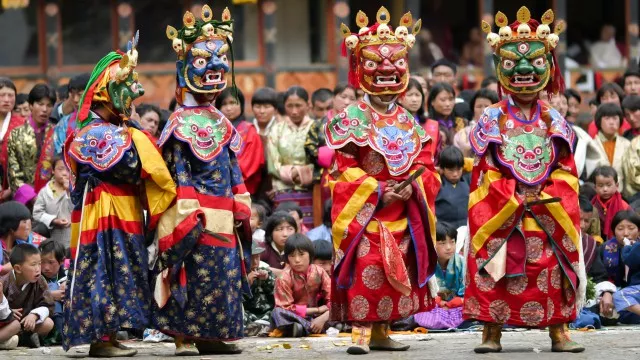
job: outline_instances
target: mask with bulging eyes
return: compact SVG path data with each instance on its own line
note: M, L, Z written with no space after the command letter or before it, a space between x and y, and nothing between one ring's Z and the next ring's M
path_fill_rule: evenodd
M124 81L110 81L107 89L113 105L117 112L126 116L130 116L132 101L144 95L144 90L138 79L138 75L136 71L132 71Z
M400 94L405 90L408 84L409 75L408 56L408 49L406 45L402 43L386 43L364 46L360 51L359 58L358 76L361 88L367 93L373 95L381 95Z
M501 46L494 55L494 61L496 65L496 73L503 88L512 93L528 94L537 93L545 88L550 79L553 62L552 54L546 50L545 45L542 41L523 41L519 42L510 42Z
M186 51L184 60L178 60L178 81L191 92L196 93L216 93L221 92L227 85L225 74L230 71L229 61L227 57L227 53L229 46L224 40L214 39L205 40L196 42Z

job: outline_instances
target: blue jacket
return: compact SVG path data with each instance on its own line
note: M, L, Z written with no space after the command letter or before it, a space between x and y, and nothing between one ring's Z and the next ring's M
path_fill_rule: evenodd
M627 279L628 286L640 285L640 241L638 241L634 244L629 246L625 246L622 250L622 259L625 265L629 267L629 271Z

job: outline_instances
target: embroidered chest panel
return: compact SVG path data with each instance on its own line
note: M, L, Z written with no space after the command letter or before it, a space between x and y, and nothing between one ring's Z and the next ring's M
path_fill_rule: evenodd
M486 109L476 125L470 134L470 144L475 153L482 157L492 142L496 145L496 157L498 161L509 169L517 180L528 185L537 185L546 179L549 174L558 154L558 149L554 140L565 142L572 151L575 134L568 124L557 111L544 102L538 101L537 110L530 121L522 120L520 112L513 109L505 100Z
M351 142L359 146L368 146L384 157L387 166L391 175L400 175L407 171L422 149L422 143L430 139L422 127L418 125L410 114L401 107L396 107L396 110L388 114L381 114L371 109L369 105L363 102L350 106L327 123L325 131L328 146L335 149L340 148Z
M530 125L524 125L508 129L502 133L503 140L497 151L497 156L499 161L510 169L513 175L521 182L532 185L540 182L546 178L556 157L556 150L547 134L546 128L544 129Z
M194 155L201 161L211 161L218 156L225 146L229 145L234 151L238 151L241 147L241 140L230 122L215 108L211 106L207 107L180 108L173 113L170 118L158 141L158 145L162 146L172 134L175 138L188 144Z
M132 145L132 140L128 132L125 128L102 121L94 121L80 130L76 135L71 143L69 150L69 156L79 163L89 165L97 171L105 171L109 169L119 162L123 157L126 151L130 149Z

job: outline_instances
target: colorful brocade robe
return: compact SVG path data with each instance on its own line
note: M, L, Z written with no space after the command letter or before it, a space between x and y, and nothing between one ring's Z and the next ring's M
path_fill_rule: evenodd
M171 116L158 141L168 168L177 186L177 199L160 219L157 236L160 254L154 270L154 299L152 319L153 326L163 332L174 336L181 335L188 339L219 340L233 340L243 337L243 295L250 292L246 276L251 247L249 220L250 216L250 196L245 187L236 154L241 149L241 137L228 119L213 106L184 106L176 110Z
M472 175L469 204L469 222L470 238L467 266L464 317L495 323L506 323L518 326L540 327L573 321L576 314L576 303L585 284L580 280L584 265L580 263L581 240L579 234L578 179L572 153L575 133L558 112L542 101L537 100L527 121L510 98L487 108L470 134L470 145L476 156ZM560 201L527 205L526 201L547 200L553 198Z
M151 295L149 287L146 237L156 226L161 213L170 205L176 194L175 186L155 144L141 131L132 127L115 126L94 115L92 121L67 140L64 146L65 160L71 171L72 197L73 204L70 248L72 265L66 289L64 312L63 345L65 350L76 345L94 343L111 333L124 329L143 329L148 326ZM147 219L143 218L145 209L147 213Z
M407 111L398 106L383 114L377 112L366 102L362 101L348 107L328 122L325 131L328 146L336 150L336 167L341 174L330 184L333 202L332 214L334 247L336 255L331 294L331 318L338 321L388 321L406 317L414 313L427 311L434 307L434 295L427 284L435 272L437 258L434 247L435 231L435 219L434 202L440 186L440 181L434 167L428 144L430 139ZM413 193L408 202L397 201L386 206L382 205L382 196L386 188L402 182L423 165L427 170L412 183Z

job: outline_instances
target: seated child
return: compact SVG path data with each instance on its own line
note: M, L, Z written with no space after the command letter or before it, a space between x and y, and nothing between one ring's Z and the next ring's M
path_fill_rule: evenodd
M275 212L286 212L290 214L295 220L297 224L297 232L300 233L305 234L310 230L303 224L304 218L304 214L302 209L298 203L294 201L287 201L281 203L276 207Z
M435 274L438 283L439 289L438 295L435 300L437 305L433 310L416 314L414 318L417 324L428 329L447 329L456 328L463 322L462 311L463 299L465 287L464 282L464 265L462 256L455 252L457 233L456 229L440 222L436 223L436 251L438 258L438 263Z
M615 169L609 166L602 166L594 170L592 177L594 181L596 189L596 195L592 201L593 206L598 212L602 234L602 238L606 241L610 239L614 236L611 226L612 219L619 211L630 209L629 205L623 200L622 196L618 190L618 175Z
M627 280L628 286L614 293L613 298L615 307L617 312L626 311L636 314L636 318L640 318L640 241L636 240L625 239L622 251L622 260L626 268L625 276Z
M54 329L45 341L54 344L60 343L64 320L63 319L63 303L66 285L66 274L63 265L65 258L65 249L62 243L52 239L48 239L39 245L42 266L42 275L48 285L51 296L55 302L54 307L54 312L50 316L55 325Z
M268 211L265 205L258 203L252 202L251 207L251 211L250 224L252 235L252 242L258 242L264 253L265 243L265 231L262 227L267 219L267 215ZM257 260L260 261L260 259Z
M45 225L50 230L50 234L49 238L59 242L66 248L69 248L71 232L71 212L73 208L70 197L67 191L69 186L69 173L61 157L57 157L52 161L53 167L53 177L39 192L34 205L33 212L33 219Z
M301 234L294 234L287 239L284 250L287 264L281 275L276 279L275 292L275 300L276 306L272 313L271 320L272 329L277 329L286 336L299 337L306 336L311 333L322 333L329 318L331 283L330 277L323 268L312 263L315 251L312 242L305 236ZM325 300L326 305L318 306L319 299Z
M600 320L605 327L618 323L627 324L640 324L640 316L630 311L617 311L614 299L615 293L631 285L630 281L634 278L629 276L630 272L623 258L623 252L626 243L640 240L640 216L631 210L618 211L612 219L611 226L614 236L599 248L598 255L603 265L598 273L595 260L590 272L594 276L597 304L592 307L591 311L600 315Z
M264 241L264 231L262 227L267 218L267 210L264 205L257 203L251 203L251 210L250 225L252 233L258 239L262 238L261 241Z
M317 265L323 268L327 273L330 277L332 275L333 265L333 247L332 242L322 240L318 240L313 242L314 252L314 257L313 264Z
M252 243L251 264L251 270L248 275L248 280L250 284L252 297L246 296L243 302L244 312L245 336L254 336L268 333L270 322L271 313L275 305L274 295L275 281L275 276L269 268L269 265L260 261L260 254L265 251L264 244L254 239Z
M322 240L318 240L313 242L314 250L314 259L313 264L317 265L323 268L331 278L333 267L333 242ZM333 327L337 329L341 332L349 332L351 328L347 323L343 323L332 321L327 321L327 327ZM322 294L319 293L318 306L326 305L329 299L322 298ZM330 200L326 201L330 203Z
M278 278L284 268L286 263L286 257L284 254L285 244L289 236L297 232L297 224L294 218L286 212L275 211L268 219L265 225L265 251L261 253L260 259L268 264L270 268Z
M55 324L49 317L53 310L53 303L44 297L48 289L46 281L40 275L41 258L37 248L29 244L18 244L12 249L10 260L14 270L0 278L0 348L9 349L18 346L18 335L22 335L27 345L31 347L40 347L39 336L45 337L52 329Z
M467 224L468 210L466 206L461 206L461 204L467 204L469 200L470 185L470 180L467 175L463 175L464 158L462 152L454 146L450 146L443 149L441 153L439 162L442 184L435 201L436 216L438 220L449 224L456 229Z
M15 201L9 201L0 204L0 241L3 251L0 255L0 262L3 266L0 270L0 275L6 274L12 270L8 254L10 254L15 245L21 243L32 243L36 245L45 240L42 236L32 233L31 220L31 213L25 205Z

